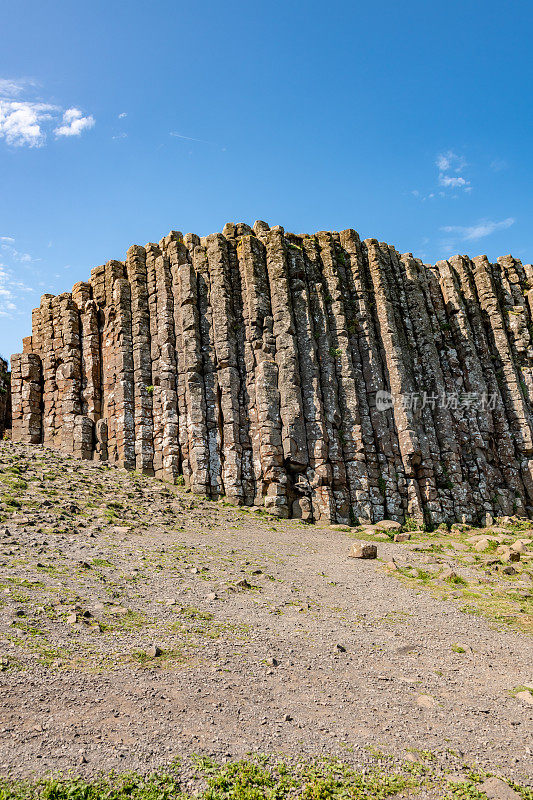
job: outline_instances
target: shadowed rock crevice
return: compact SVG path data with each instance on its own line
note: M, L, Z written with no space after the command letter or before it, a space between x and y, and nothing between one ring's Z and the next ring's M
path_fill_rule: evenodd
M533 436L531 399L533 395L533 268L505 255L492 265L485 256L455 256L432 267L373 238L362 243L354 230L296 235L260 222L231 224L205 238L173 231L157 244L130 247L124 262L114 260L92 270L91 279L58 296L44 295L32 318L32 334L12 361L13 439L42 444L83 458L110 462L173 482L183 482L198 494L263 507L277 516L345 523L411 519L432 525L455 521L483 521L487 515L533 515Z

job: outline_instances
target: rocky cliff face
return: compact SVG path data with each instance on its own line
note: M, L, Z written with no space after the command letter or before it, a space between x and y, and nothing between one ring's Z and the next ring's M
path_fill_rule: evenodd
M33 316L33 335L24 341L24 352L12 358L13 439L44 444L85 458L110 461L170 481L185 482L196 493L226 498L235 503L262 506L276 515L337 522L415 519L432 523L481 520L484 515L533 514L533 445L531 402L533 395L533 268L506 255L493 265L484 257L456 256L433 267L373 239L361 242L354 230L298 236L257 221L253 227L232 224L205 238L173 231L157 244L130 247L124 262L113 261L92 270L90 282L76 284L71 293L43 297Z

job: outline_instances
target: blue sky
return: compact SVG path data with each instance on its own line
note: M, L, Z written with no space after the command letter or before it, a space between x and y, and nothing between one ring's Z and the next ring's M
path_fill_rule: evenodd
M297 232L351 227L432 262L456 252L487 253L491 259L509 252L527 262L533 258L532 67L530 40L533 21L532 2L384 0L375 2L209 2L92 0L88 2L21 0L2 4L0 82L0 351L8 355L19 350L21 337L31 332L30 313L42 293L68 291L76 280L88 279L90 268L111 258L122 258L129 244L158 240L172 228L202 235L221 229L225 222L261 219Z

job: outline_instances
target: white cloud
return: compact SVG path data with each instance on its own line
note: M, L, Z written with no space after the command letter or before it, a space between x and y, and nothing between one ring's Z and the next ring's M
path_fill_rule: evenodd
M4 137L8 145L19 146L39 147L44 143L45 135L42 125L51 118L51 112L56 111L56 107L48 104L0 99L0 136Z
M482 220L472 226L445 226L440 229L445 232L459 235L461 239L468 241L477 240L488 236L497 231L507 229L515 223L515 219L510 217L500 221Z
M36 85L34 81L30 79L18 79L14 80L10 79L4 79L0 78L0 96L5 96L12 98L21 94L29 87L33 87Z
M0 236L0 241L8 243L14 243L15 241L16 240L12 237L8 236Z
M458 190L467 193L472 191L471 181L461 175L468 165L466 159L461 155L452 150L447 150L437 155L434 163L438 170L438 185L443 188L440 191L434 190L427 193L416 189L411 191L411 194L423 202L437 197L445 199L456 199L459 197Z
M29 79L0 79L0 139L4 139L7 144L13 147L25 147L36 148L45 145L48 131L55 125L56 136L77 136L94 125L94 119L91 115L84 116L78 108L72 107L65 111L59 106L31 97L31 91L37 84Z
M118 115L119 120L127 117L127 113L125 112L123 112Z
M457 173L462 172L467 165L467 163L464 157L457 154L453 150L449 150L443 153L438 154L435 162L437 167L440 172L455 172Z
M438 178L439 185L448 189L461 189L466 192L472 191L471 182L459 174L466 168L467 164L466 159L452 150L449 150L443 153L438 154L435 163L439 171Z
M91 115L83 116L82 111L74 107L66 110L63 114L63 124L55 129L56 136L79 136L84 130L92 128L95 124L95 120Z
M469 186L470 182L466 180L460 176L452 176L441 173L439 175L439 183L441 186L455 188L463 188Z

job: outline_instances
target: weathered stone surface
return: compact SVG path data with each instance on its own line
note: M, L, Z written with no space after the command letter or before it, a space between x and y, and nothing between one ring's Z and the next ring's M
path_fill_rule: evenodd
M89 282L75 284L71 294L44 295L32 316L32 335L23 340L23 353L12 358L12 435L15 440L54 447L86 459L104 460L189 486L193 492L265 509L278 516L341 524L376 524L385 519L397 527L407 519L432 525L448 522L488 524L499 516L533 517L533 269L508 255L491 264L486 257L455 256L432 267L371 238L362 243L354 230L296 235L258 221L252 226L230 223L205 239L173 230L157 244L130 247L125 259L93 268ZM0 363L0 429L9 411L5 364Z
M8 365L6 361L0 357L0 436L4 435L6 428L11 428L11 389L10 391L11 376L8 370Z

